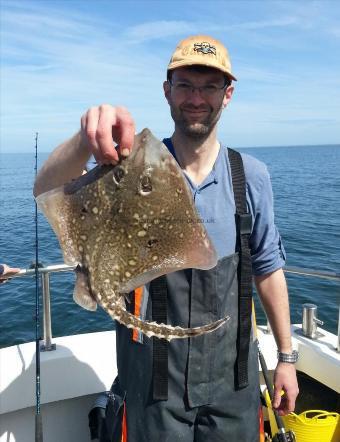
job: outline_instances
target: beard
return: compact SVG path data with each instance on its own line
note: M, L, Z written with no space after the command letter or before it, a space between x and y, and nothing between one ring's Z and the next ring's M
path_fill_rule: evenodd
M173 105L170 105L171 115L175 123L176 128L178 129L189 138L196 140L206 139L210 134L216 125L221 115L222 111L222 105L215 109L208 105L193 106L192 104L188 104L177 107ZM190 121L190 118L185 116L185 111L204 111L207 113L205 118L200 121Z

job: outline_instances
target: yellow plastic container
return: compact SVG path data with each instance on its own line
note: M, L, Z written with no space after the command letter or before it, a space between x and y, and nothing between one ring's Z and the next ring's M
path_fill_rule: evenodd
M308 410L298 415L294 413L291 413L286 416L282 416L286 430L292 430L295 434L297 442L340 442L340 415L335 412L329 412L322 410ZM267 389L264 393L267 406L272 435L276 435L278 429Z

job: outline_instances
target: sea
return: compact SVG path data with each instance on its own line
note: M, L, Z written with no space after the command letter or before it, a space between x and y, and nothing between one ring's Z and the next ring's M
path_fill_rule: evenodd
M270 172L274 192L275 220L281 234L287 255L287 265L324 271L340 272L340 145L325 145L321 146L301 146L250 148L239 149L265 162ZM16 267L27 268L35 261L35 204L32 194L34 176L35 154L32 146L32 153L0 153L0 261ZM0 285L0 347L31 341L35 339L35 277L13 278L9 283ZM87 312L73 302L72 295L75 278L73 272L54 274L50 276L52 331L54 337L114 329L114 323L103 310L99 309L95 312ZM302 319L302 303L312 303L318 305L318 316L324 323L324 329L337 333L338 313L340 297L340 282L286 274L290 296L292 323L300 323ZM61 251L57 239L43 216L38 214L39 261L45 265L63 263ZM258 300L256 299L257 318L259 323L265 323L265 316ZM48 153L38 153L39 166L46 160Z

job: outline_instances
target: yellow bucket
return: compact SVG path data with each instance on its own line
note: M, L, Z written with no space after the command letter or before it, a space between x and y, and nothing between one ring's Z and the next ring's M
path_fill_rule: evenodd
M308 410L298 415L294 413L291 413L286 416L282 416L286 430L292 430L295 434L297 442L340 442L340 415L335 412L331 412L320 410ZM272 435L276 435L278 429L267 389L264 394L267 407Z

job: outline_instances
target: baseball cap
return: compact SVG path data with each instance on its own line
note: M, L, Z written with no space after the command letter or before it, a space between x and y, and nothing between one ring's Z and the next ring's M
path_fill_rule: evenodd
M231 67L231 63L228 51L224 45L220 41L205 35L198 35L196 36L191 36L181 41L177 46L170 60L168 67L168 71L182 67L194 65L201 65L211 67L220 70L233 80L237 80L232 73Z

